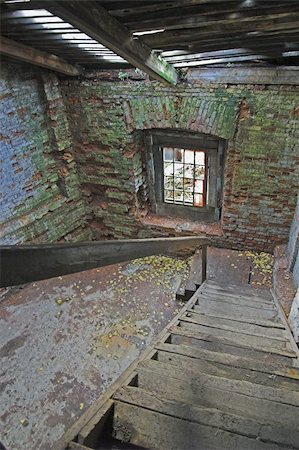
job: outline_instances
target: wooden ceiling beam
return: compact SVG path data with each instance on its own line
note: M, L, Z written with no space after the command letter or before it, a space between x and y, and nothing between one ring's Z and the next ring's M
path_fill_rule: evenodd
M152 53L152 49L138 39L135 39L125 27L121 24L104 9L94 2L82 2L77 0L63 3L56 1L51 2L47 5L47 9L55 15L60 17L80 30L95 40L104 45L123 58L131 64L145 72L153 78L161 82L168 84L176 84L178 80L178 75L174 67L169 64Z
M155 34L142 36L142 40L153 48L165 48L165 46L179 43L181 44L192 44L192 42L215 37L218 38L233 36L233 35L242 37L242 33L258 32L279 31L283 32L292 29L293 31L298 30L299 24L299 12L288 13L268 16L267 18L258 19L254 18L246 19L237 19L225 20L214 23L209 23L198 28L179 30L175 30L156 33Z
M1 36L0 43L0 53L3 55L38 66L42 67L62 73L66 75L75 76L79 75L81 72L79 69L60 58L54 55L41 51L6 38Z
M181 9L175 10L167 15L162 15L157 13L140 16L131 17L124 21L124 25L132 32L143 31L154 29L162 29L166 30L177 29L194 28L209 24L212 26L223 23L227 20L242 20L247 19L253 21L259 19L271 19L271 17L276 17L280 14L299 12L299 5L296 6L288 4L278 5L272 5L270 9L269 4L257 7L245 8L233 6L229 7L229 2L221 8L211 9L207 12L202 8L194 7L187 10Z

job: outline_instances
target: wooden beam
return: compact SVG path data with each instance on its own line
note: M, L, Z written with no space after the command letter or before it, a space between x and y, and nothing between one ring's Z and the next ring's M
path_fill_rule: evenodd
M194 69L187 72L186 81L191 82L214 83L241 84L276 85L299 85L299 71L298 67L292 66L289 67L283 66L275 68L245 67L227 68L210 68Z
M63 3L56 1L51 2L47 5L47 9L54 14L65 20L95 40L103 44L117 54L134 66L138 67L152 77L167 84L169 83L175 85L178 80L178 75L175 68L162 59L153 54L151 49L137 38L133 36L129 31L103 8L93 1L82 2L77 0Z
M183 45L183 44L192 45L194 41L198 41L211 38L221 38L239 36L240 41L245 33L254 32L264 32L279 31L283 33L287 30L297 31L299 24L299 12L278 14L269 15L267 18L263 18L235 19L223 20L216 23L211 22L198 28L189 28L160 32L153 34L143 36L142 40L153 48L165 48L170 45L176 44Z
M6 38L1 36L0 41L0 54L8 56L18 60L26 62L35 65L39 66L62 73L66 75L75 76L79 75L81 72L79 69L60 58L54 55L41 51Z
M78 272L94 268L126 261L133 259L162 253L167 254L173 254L181 250L194 250L204 244L208 244L209 240L205 238L195 237L178 237L176 238L160 238L129 240L88 242L71 244L33 245L11 246L4 246L0 247L0 287L11 286Z
M282 4L274 5L269 4L246 8L239 6L229 7L229 2L222 7L215 9L215 5L208 5L210 9L206 11L204 7L195 7L186 9L178 8L178 10L166 10L163 15L163 11L159 13L138 15L129 17L124 23L131 32L155 29L162 29L167 30L193 28L209 25L213 26L224 23L226 20L230 20L230 16L235 16L235 20L247 20L270 19L282 14L299 12L299 5Z

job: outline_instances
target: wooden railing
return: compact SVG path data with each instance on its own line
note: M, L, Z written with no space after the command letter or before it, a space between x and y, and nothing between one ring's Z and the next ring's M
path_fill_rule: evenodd
M207 246L210 242L207 238L197 237L176 237L174 238L160 238L129 240L96 241L72 244L68 243L62 244L42 245L0 246L0 287L12 286L82 271L156 254L174 254L180 251L194 251L198 248L202 247L202 281L206 280L207 260Z

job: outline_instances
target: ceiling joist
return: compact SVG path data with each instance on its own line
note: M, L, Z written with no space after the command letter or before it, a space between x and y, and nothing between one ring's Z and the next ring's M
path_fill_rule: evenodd
M75 76L79 75L81 72L78 68L66 62L62 59L54 55L34 49L34 48L21 44L7 38L1 37L0 44L0 53L13 58L19 60L35 65L39 66L62 73L66 75Z
M54 1L47 4L47 9L51 12L74 26L98 42L104 45L133 65L159 81L175 85L178 80L178 75L175 68L162 59L157 57L148 46L132 36L129 31L104 9L94 2L71 1L63 4L57 1Z

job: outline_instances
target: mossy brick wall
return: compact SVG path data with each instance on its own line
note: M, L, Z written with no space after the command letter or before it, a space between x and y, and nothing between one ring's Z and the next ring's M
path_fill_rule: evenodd
M2 60L0 88L1 104L1 125L0 208L1 212L0 239L1 244L14 244L26 242L54 242L63 239L83 239L89 237L89 231L85 225L85 205L82 197L75 163L72 158L70 134L57 78L52 74L20 64L10 63Z
M83 191L90 205L89 222L95 238L121 238L176 234L176 231L155 225L145 225L142 216L146 214L147 199L146 178L143 161L144 150L138 141L138 131L151 128L171 128L209 133L228 140L222 220L218 240L219 244L236 248L248 248L272 251L275 245L286 241L294 212L298 185L298 91L295 87L262 86L237 86L211 85L196 83L169 88L154 82L126 80L103 81L96 74L82 80L66 80L61 84L73 137L73 153L79 168L79 174Z

